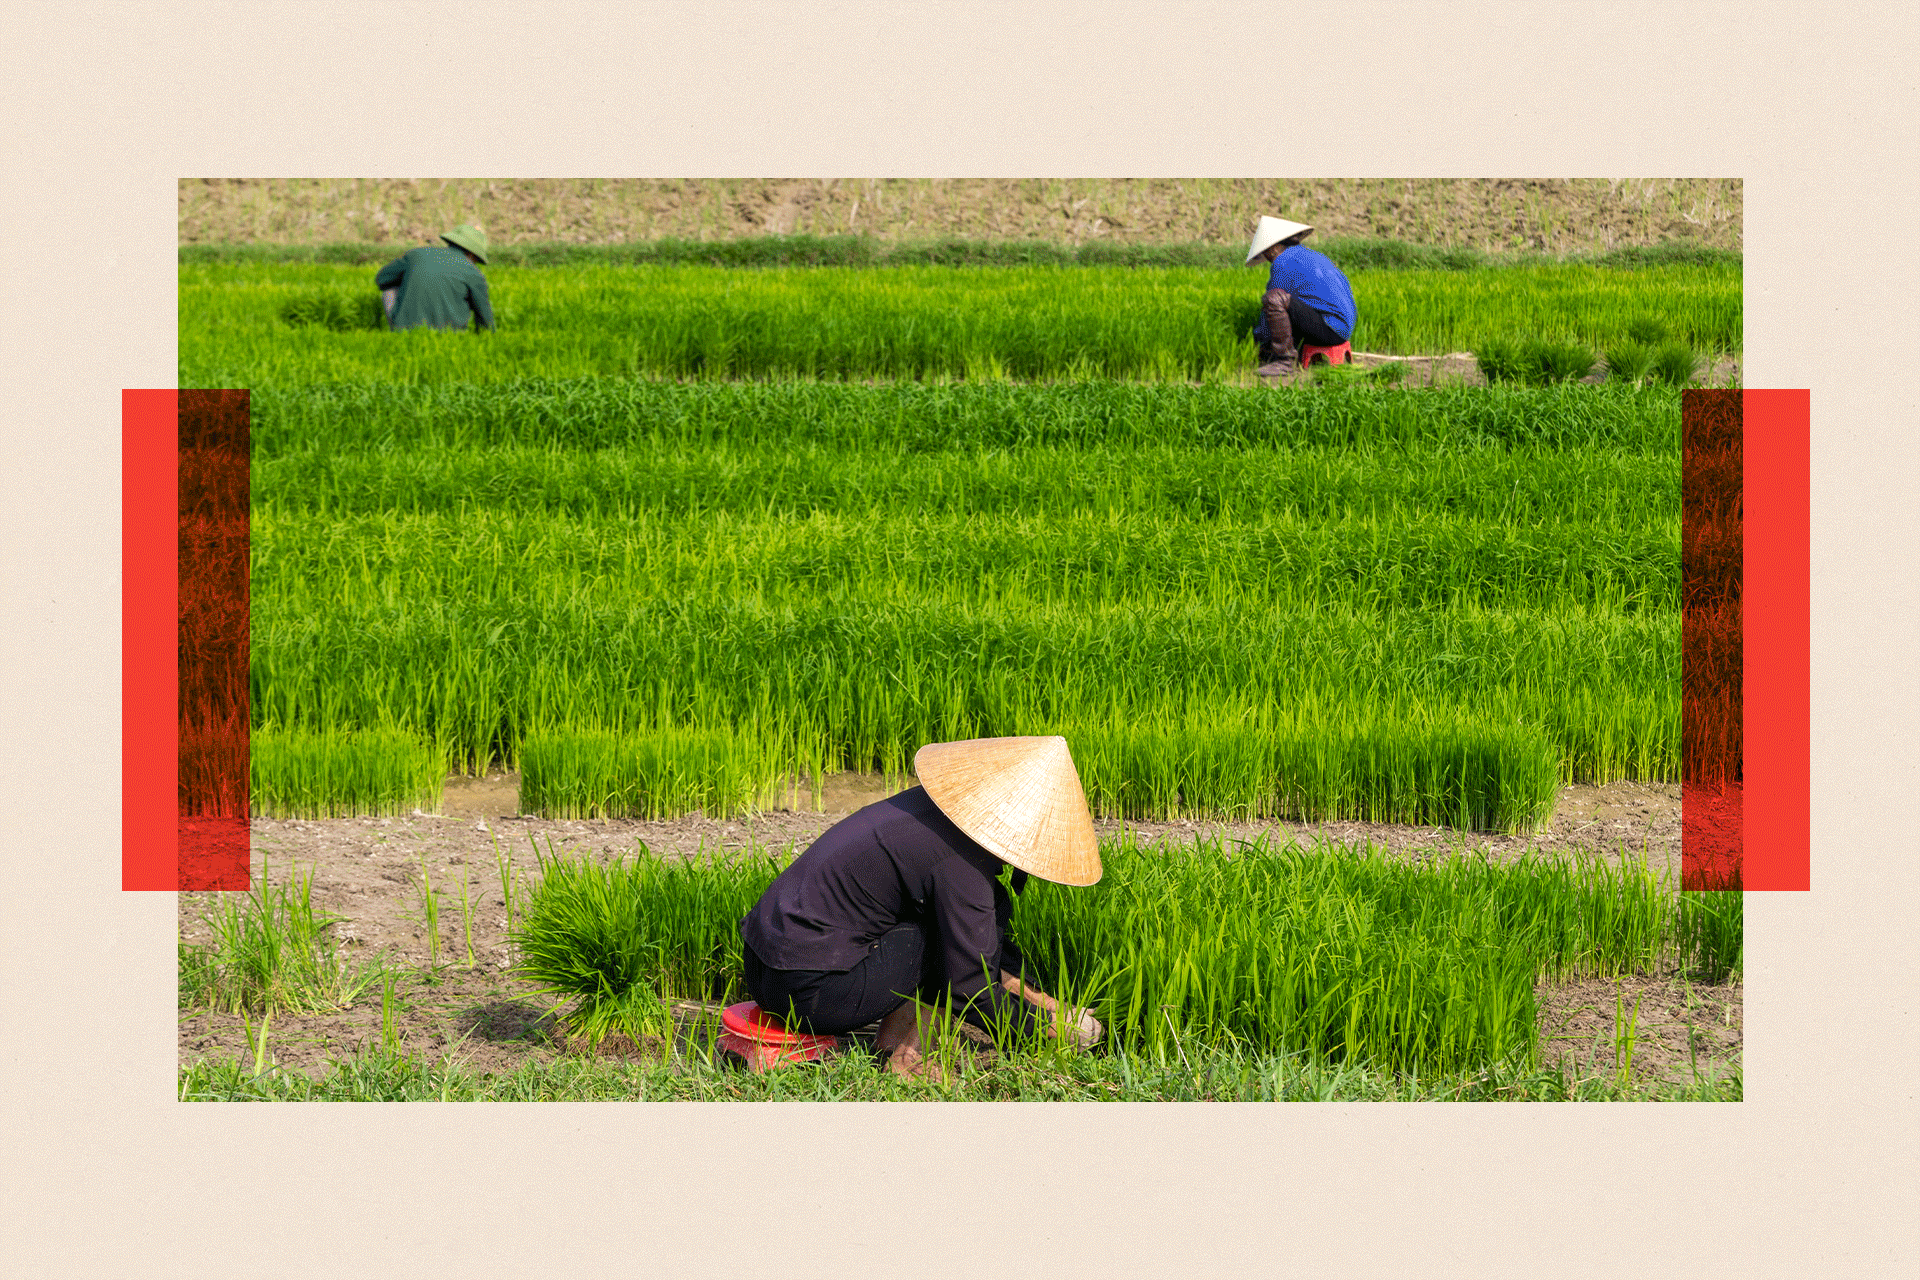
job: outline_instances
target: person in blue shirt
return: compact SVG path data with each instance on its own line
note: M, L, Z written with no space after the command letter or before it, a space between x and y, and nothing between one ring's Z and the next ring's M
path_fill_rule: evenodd
M1265 377L1285 376L1296 371L1300 345L1334 346L1349 340L1358 314L1349 281L1331 259L1301 244L1314 227L1268 216L1260 217L1245 264L1261 260L1271 263L1267 289L1263 296L1261 317L1253 331L1261 362L1255 373Z

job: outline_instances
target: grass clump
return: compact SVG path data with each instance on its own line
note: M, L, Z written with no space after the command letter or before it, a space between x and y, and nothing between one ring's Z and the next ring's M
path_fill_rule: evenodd
M257 887L245 893L216 893L202 921L214 936L209 943L178 945L180 1007L205 1007L221 1012L248 1014L329 1012L350 1007L368 987L379 980L384 966L380 960L353 962L342 954L331 928L341 919L315 910L311 903L312 869L303 877L295 870L284 883L274 886L264 867Z
M1377 1101L1741 1101L1742 1072L1700 1072L1687 1081L1621 1081L1615 1072L1580 1074L1562 1067L1536 1067L1519 1060L1452 1076L1398 1074L1361 1063L1329 1061L1304 1054L1263 1054L1234 1045L1208 1045L1195 1040L1169 1062L1123 1051L1038 1058L999 1056L990 1066L958 1072L947 1084L901 1077L877 1069L868 1053L857 1049L796 1068L755 1074L729 1068L698 1049L657 1061L614 1061L579 1055L525 1063L508 1072L479 1072L465 1067L454 1054L430 1059L381 1050L335 1061L321 1074L278 1069L259 1074L238 1058L184 1064L177 1075L177 1097L181 1102L244 1101L400 1102L405 1101L711 1101L1352 1102Z

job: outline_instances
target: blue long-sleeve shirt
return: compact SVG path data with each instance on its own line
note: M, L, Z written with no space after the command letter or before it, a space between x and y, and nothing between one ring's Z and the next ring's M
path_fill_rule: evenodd
M1302 245L1294 245L1283 250L1272 262L1267 289L1283 289L1319 312L1331 330L1345 340L1350 339L1358 314L1349 281L1337 266L1323 254Z

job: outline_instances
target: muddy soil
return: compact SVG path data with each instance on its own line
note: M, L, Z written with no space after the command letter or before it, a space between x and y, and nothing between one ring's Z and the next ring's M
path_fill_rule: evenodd
M373 969L383 960L396 974L394 1036L407 1053L432 1059L449 1053L471 1070L501 1071L563 1053L546 1000L513 973L499 866L506 864L517 894L523 892L539 852L606 857L632 854L639 845L666 855L746 847L803 848L842 817L898 788L876 775L838 775L825 780L822 809L777 810L728 820L691 815L669 821L544 819L519 815L517 776L449 779L440 814L320 820L252 820L253 882L283 883L292 868L312 875L312 905L332 916L348 962ZM1618 783L1564 788L1548 827L1533 837L1364 822L1317 823L1188 821L1096 823L1103 838L1128 832L1149 845L1183 845L1199 838L1370 841L1398 855L1425 860L1465 847L1511 858L1531 848L1637 858L1679 877L1681 788L1676 784ZM1722 1071L1740 1061L1741 987L1692 987L1677 977L1543 987L1540 992L1543 1046L1587 1075L1614 1072L1614 995L1622 990L1627 1012L1640 1000L1632 1075L1686 1080L1692 1063ZM383 1044L382 987L374 981L343 1011L314 1016L276 1015L270 1028L270 1056L282 1066L313 1072ZM181 1063L249 1056L246 1026L240 1017L197 1010L182 1013L177 1044ZM212 894L181 893L178 904L180 940L190 945L211 940L203 916ZM422 909L422 863L439 897L439 949L433 964ZM684 1005L682 1016L697 1024L702 1012Z

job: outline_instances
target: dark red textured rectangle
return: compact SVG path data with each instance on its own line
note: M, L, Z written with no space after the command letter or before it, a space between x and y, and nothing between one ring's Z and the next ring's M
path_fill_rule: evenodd
M122 529L122 886L124 890L172 890L177 882L177 706L178 701L177 452L177 391L170 389L123 390Z
M178 723L178 888L185 890L246 890L249 886L249 497L250 396L245 390L181 390L178 405L179 718Z
M1745 804L1744 887L1755 890L1809 890L1810 880L1810 393L1805 389L1744 391L1744 713L1743 746L1745 780L1752 783Z
M1742 558L1743 424L1741 392L1699 388L1682 394L1682 887L1691 890L1738 889L1741 884L1744 827L1742 785Z
M123 391L122 885L124 890L247 889L248 878L248 618L249 396L245 391L177 391L168 389Z

